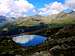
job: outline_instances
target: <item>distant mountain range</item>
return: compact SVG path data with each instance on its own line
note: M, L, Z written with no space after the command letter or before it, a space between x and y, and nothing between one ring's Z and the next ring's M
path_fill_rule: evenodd
M25 26L29 27L34 26L41 24L49 24L47 25L51 24L49 25L53 24L61 24L59 25L64 24L75 24L75 11L69 11L68 13L65 11L62 12L58 14L56 14L45 16L38 15L25 17L17 17L19 18L9 17L9 18L4 16L0 16L0 26L1 30L3 28L11 28L17 26ZM54 26L55 26L56 25L54 25Z
M6 17L4 16L0 16L0 27L3 27L7 22Z
M0 23L4 23L2 22L6 21L6 17L4 16L0 16Z
M41 23L48 24L75 24L75 11L70 11L68 12L64 11L58 14L55 14L47 16L41 16L39 15L26 17L25 18L21 17L16 21L16 25L21 26L29 26L36 25Z
M0 32L2 29L9 28L13 25L14 25L14 23L15 19L11 18L12 17L9 18L5 16L0 16Z

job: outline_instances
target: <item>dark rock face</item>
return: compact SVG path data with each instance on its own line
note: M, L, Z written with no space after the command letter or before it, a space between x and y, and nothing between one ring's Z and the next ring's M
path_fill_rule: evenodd
M0 32L3 26L4 27L6 25L8 21L6 16L0 16Z
M0 36L0 37L4 37L2 38L0 38L0 56L2 55L6 55L13 56L11 55L17 56L15 55L26 56L31 56L29 55L34 56L44 56L45 52L44 54L43 51L47 52L49 52L45 54L49 54L46 56L75 56L75 25L67 25L62 28L52 29L48 29L41 32L39 33L42 34L49 36L48 37L46 41L46 43L45 41L42 45L33 47L29 47L25 48L26 47L21 47L17 45L13 42L11 37L9 36L5 36L7 37Z
M75 53L75 43L74 45L75 41L75 25L68 25L64 27L65 28L59 29L59 31L55 34L56 35L51 37L51 38L55 40L54 41L52 45L54 46L48 50L55 56L61 56L63 53L63 56L75 56L74 51ZM52 38L52 37L53 37L54 38ZM50 40L49 39L49 41L50 41ZM54 44L56 45L53 45Z
M4 16L0 16L0 23L4 22L5 20L6 22L6 17Z

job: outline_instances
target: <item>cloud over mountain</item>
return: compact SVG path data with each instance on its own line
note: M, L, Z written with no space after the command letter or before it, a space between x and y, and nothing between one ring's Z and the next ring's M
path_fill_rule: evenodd
M51 3L47 5L43 8L40 9L40 13L38 14L48 14L48 15L52 14L56 14L60 12L64 9L64 7L62 3L56 1L56 2Z
M0 0L0 15L13 16L26 16L25 12L28 12L28 10L31 10L35 7L33 5L26 0ZM24 13L24 14L23 15L23 13Z
M63 3L55 1L55 2L48 4L43 8L41 8L39 14L42 15L46 15L57 14L61 12L62 11L67 10L65 9L70 9L75 10L75 0L65 0L65 2Z
M45 6L41 8L36 8L35 5L31 4L33 3L28 2L28 0L0 0L0 15L9 16L11 17L12 16L16 17L21 16L36 15L34 14L45 15L57 14L64 10L65 9L69 8L75 10L75 0L65 0L65 2L64 3L58 2L57 1L49 3L50 4L45 4Z
M72 9L75 9L75 0L65 0L65 6L66 6Z

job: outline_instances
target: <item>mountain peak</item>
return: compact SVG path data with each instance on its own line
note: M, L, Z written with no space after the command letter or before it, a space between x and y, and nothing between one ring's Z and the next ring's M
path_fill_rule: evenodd
M6 22L6 17L1 15L0 16L0 23L4 22L5 20Z
M65 8L64 13L72 13L74 11L71 9L66 9Z

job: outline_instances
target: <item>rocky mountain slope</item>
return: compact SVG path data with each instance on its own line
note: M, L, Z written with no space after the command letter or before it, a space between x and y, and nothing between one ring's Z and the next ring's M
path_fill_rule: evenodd
M75 12L74 11L72 11L68 13L62 12L58 14L50 15L50 16L40 16L41 15L29 16L29 17L18 17L18 18L14 18L12 17L12 18L8 18L6 17L4 18L6 21L3 21L3 23L1 23L1 25L0 25L0 31L10 31L10 32L12 31L16 33L15 30L17 30L17 32L21 32L22 34L23 30L25 30L26 28L29 28L27 30L30 29L31 30L32 29L32 32L34 29L37 29L37 31L34 31L33 33L37 32L39 30L40 31L41 29L47 29L49 28L52 29L52 28L60 28L60 27L63 27L70 24L75 24ZM44 26L44 27L41 27L41 26ZM7 22L7 23L4 23ZM1 26L1 25L3 25ZM20 29L20 28L22 28ZM21 30L19 31L19 30ZM6 19L5 18L6 18ZM7 20L8 19L8 20ZM25 28L24 27L25 27ZM22 30L22 31L21 31Z
M22 47L14 43L11 37L9 36L4 36L6 37L0 36L0 56L6 55L13 56L75 56L75 43L74 45L75 41L75 25L68 25L66 26L65 26L62 28L48 29L44 31L41 31L40 34L46 34L48 36L46 42L45 42L41 45L40 45L33 47L27 47L29 48Z
M61 13L48 16L40 16L38 15L34 16L26 17L22 19L22 17L20 18L18 18L20 19L16 21L16 24L19 26L30 26L42 23L47 24L75 24L75 12L73 11L69 13L61 12Z

